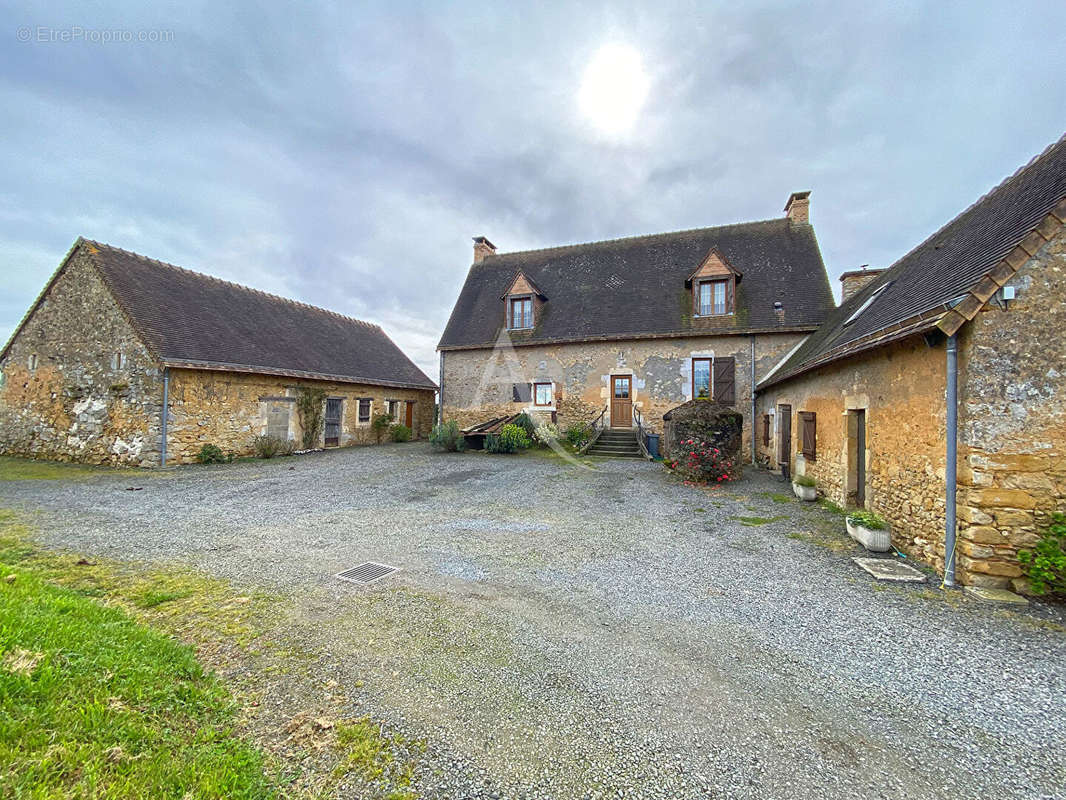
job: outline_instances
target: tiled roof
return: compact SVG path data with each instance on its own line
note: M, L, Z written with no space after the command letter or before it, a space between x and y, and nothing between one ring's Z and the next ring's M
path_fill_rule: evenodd
M943 320L953 307L982 306L986 297L977 302L968 296L987 283L990 290L997 288L988 279L1002 264L1066 197L1066 136L1063 137L858 291L831 314L820 327L761 386L766 387L816 367L899 338L946 325ZM956 330L962 319L950 326ZM868 306L855 315L868 302Z
M435 389L435 385L395 344L379 326L154 260L107 244L80 238L72 251L85 250L120 305L152 353L165 364L419 388Z
M492 346L506 322L502 297L519 271L546 297L536 316L534 330L527 334L512 333L513 343L632 338L646 336L744 332L755 330L809 330L821 323L833 302L828 280L812 226L779 219L488 256L472 266L439 345L441 349ZM714 247L743 275L737 286L735 315L729 318L692 320L691 293L684 282L699 266ZM774 302L782 303L782 312L774 312Z

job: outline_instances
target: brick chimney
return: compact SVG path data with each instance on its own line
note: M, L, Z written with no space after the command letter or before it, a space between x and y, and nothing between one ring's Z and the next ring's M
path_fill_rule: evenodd
M841 303L846 301L874 279L886 270L884 269L868 269L868 265L862 265L859 269L847 271L841 274L840 279L842 286L842 294Z
M496 254L496 248L485 236L478 236L473 238L474 244L474 263L479 263L484 260L487 256Z
M809 224L809 201L810 191L803 191L799 192L793 192L790 196L784 208L784 210L790 222L798 224Z

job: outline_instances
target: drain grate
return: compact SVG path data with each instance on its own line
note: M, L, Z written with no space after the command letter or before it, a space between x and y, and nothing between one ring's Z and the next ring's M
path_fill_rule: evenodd
M343 571L335 575L339 579L363 585L371 583L393 573L398 572L399 568L375 562L365 562L357 566Z

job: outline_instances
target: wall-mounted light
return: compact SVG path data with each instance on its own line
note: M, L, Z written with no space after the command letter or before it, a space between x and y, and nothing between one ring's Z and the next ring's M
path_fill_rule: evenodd
M1009 302L1014 300L1016 296L1016 291L1015 287L1007 285L1009 286L1004 286L996 293L996 297L1004 310L1007 310Z

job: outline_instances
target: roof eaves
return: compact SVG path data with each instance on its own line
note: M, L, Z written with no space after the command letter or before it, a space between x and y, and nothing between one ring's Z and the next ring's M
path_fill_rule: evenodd
M166 367L171 368L230 372L252 374L272 375L344 383L351 383L402 388L437 390L437 385L431 381L424 383L386 380L359 376L329 374L310 371L282 369L257 365L236 364L217 362L163 359L161 363Z

